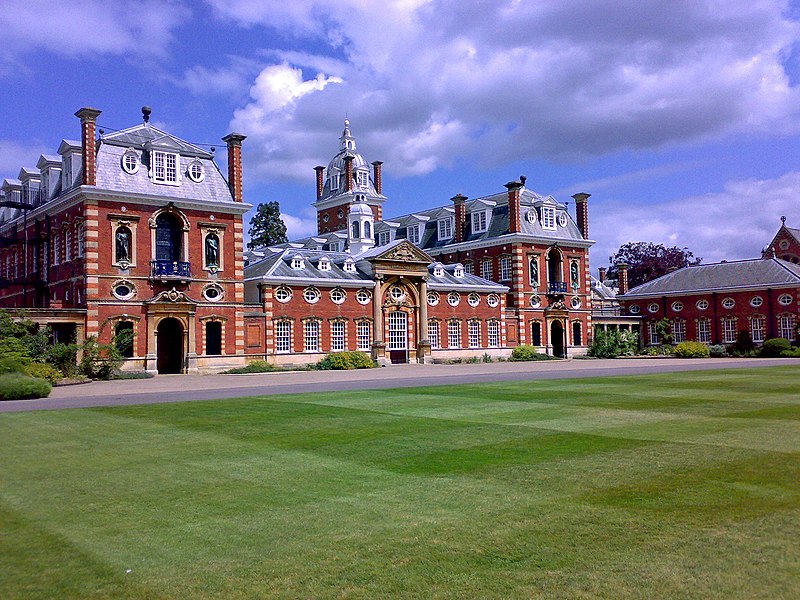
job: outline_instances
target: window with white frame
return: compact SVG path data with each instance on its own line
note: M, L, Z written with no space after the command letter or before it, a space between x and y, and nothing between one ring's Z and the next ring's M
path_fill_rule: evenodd
M388 350L406 350L408 346L408 316L405 312L397 310L389 313L388 318Z
M448 348L461 348L461 322L456 320L448 321Z
M750 301L750 305L755 308L757 308L763 305L763 298L760 296L753 296Z
M448 304L453 307L457 306L460 302L460 294L457 292L450 292L448 295Z
M291 289L285 286L281 286L275 290L275 298L278 302L285 303L291 300L293 295Z
M369 351L371 346L370 323L369 321L360 321L356 323L357 341L357 349L361 351Z
M684 342L686 338L686 326L684 320L677 319L672 322L671 327L671 333L673 337L673 343L679 343Z
M507 281L511 279L511 256L502 256L500 259L500 277L501 281Z
M356 184L361 188L368 188L368 173L364 171L357 171L356 174Z
M657 328L657 322L653 321L649 321L647 325L648 329L648 338L650 344L655 345L660 343L660 337Z
M355 263L352 259L348 258L349 259L346 259L343 265L343 270L346 272L355 272L356 270Z
M735 301L732 297L727 297L722 300L722 304L723 308L728 309L732 309L735 305Z
M485 279L492 280L492 260L488 258L481 261L481 277Z
M438 240L444 240L451 239L453 236L453 221L450 217L438 220Z
M327 257L323 257L319 260L318 265L318 269L321 271L329 271L331 270L331 266L330 261Z
M277 353L286 353L291 352L291 329L292 325L291 321L287 321L277 321L275 325L275 348Z
M722 318L722 342L727 344L728 343L734 343L736 340L737 331L736 328L736 318Z
M476 293L470 293L468 296L468 304L472 307L477 307L480 303L480 295Z
M77 257L83 257L85 253L85 229L84 225L81 221L77 226Z
M331 334L330 349L332 352L343 351L346 349L345 336L345 321L332 321L330 325L331 329Z
M378 233L378 245L381 246L388 244L390 240L390 232L388 231L383 231Z
M500 347L500 322L493 320L488 322L488 347Z
M701 318L703 319L698 319L696 323L697 327L697 341L703 343L711 343L711 337L710 320L706 318Z
M341 288L337 287L330 291L330 298L334 304L342 304L346 299L346 292Z
M456 264L454 268L454 276L457 278L463 278L465 274L464 267L460 264Z
M435 263L433 271L433 275L436 277L441 277L444 275L444 271L443 266L439 263Z
M297 270L303 269L304 267L304 262L303 258L299 255L295 255L292 259L291 264L291 268Z
M304 322L304 352L318 352L320 347L320 324L318 321L311 320Z
M764 317L760 316L753 316L750 321L751 327L751 338L753 342L759 343L764 341L765 337L765 321Z
M366 289L362 288L356 292L356 300L362 305L366 305L371 301L372 295L370 291Z
M321 295L320 291L315 287L309 287L304 290L303 296L306 302L313 304L317 303L320 299Z
M783 306L788 306L792 304L793 300L792 296L789 294L783 294L778 297L778 303Z
M479 233L483 232L487 230L487 212L484 210L473 212L471 216L472 233Z
M179 159L177 154L160 151L153 151L153 157L152 178L155 183L169 183L173 184L178 183L178 179Z
M470 348L477 348L481 347L480 321L473 320L468 323L468 342Z
M529 264L529 276L532 288L534 289L538 289L539 283L539 267L538 256L531 256Z
M709 306L709 304L707 300L703 299L696 301L696 306L698 310L707 310Z
M496 294L490 294L487 298L487 305L492 308L497 307L500 303L500 299L498 295Z
M437 291L429 291L427 294L427 301L429 305L434 306L439 305L440 297Z
M552 230L556 229L555 209L551 207L542 207L541 211L542 213L541 221L543 229L548 229Z
M329 175L330 187L333 190L337 190L339 187L340 180L340 176L338 173Z
M61 241L59 232L55 231L53 234L52 244L53 248L53 264L57 265L61 263Z
M474 274L474 263L471 261L465 261L464 263L464 267L465 273L470 274Z
M420 240L420 229L419 225L409 225L407 228L407 240L415 244L419 244Z
M65 262L69 262L72 258L72 238L70 226L66 226L64 230L64 258Z
M436 320L432 319L428 321L428 339L432 349L439 349L441 344L440 335L440 323Z
M778 317L779 333L779 337L784 338L791 341L795 341L795 319L794 315L782 315Z

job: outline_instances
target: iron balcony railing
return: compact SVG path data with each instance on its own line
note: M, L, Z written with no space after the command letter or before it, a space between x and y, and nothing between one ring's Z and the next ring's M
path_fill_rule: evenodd
M151 263L151 276L155 278L160 278L164 279L173 278L187 278L191 277L190 270L190 263L185 261L153 260Z
M548 294L566 294L568 290L567 282L554 282L550 281L552 282L548 282Z

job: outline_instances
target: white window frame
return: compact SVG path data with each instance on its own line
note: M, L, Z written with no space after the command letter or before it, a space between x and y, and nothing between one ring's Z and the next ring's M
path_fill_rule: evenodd
M737 335L737 322L735 318L729 317L722 317L722 343L725 344L735 343Z
M389 313L388 318L388 341L387 350L408 350L408 327L409 321L408 314L403 311L398 310Z
M372 299L372 295L370 291L364 288L361 288L356 293L356 299L358 303L362 305L366 305L370 303Z
M778 315L778 337L784 338L794 342L795 339L795 320L794 315Z
M471 216L471 227L472 233L481 233L487 231L488 227L488 216L487 218L488 211L484 210L474 211Z
M500 322L495 320L490 320L487 324L487 329L488 345L490 348L499 347L500 343L501 333Z
M357 350L362 351L369 351L371 347L371 331L370 322L365 320L356 322L357 346Z
M453 291L448 294L448 296L447 300L449 305L454 307L459 305L460 301L460 294L457 292Z
M438 220L438 240L447 240L453 238L453 219L449 217Z
M481 276L483 279L492 280L493 268L492 259L486 258L481 261Z
M461 322L457 320L448 321L447 329L448 327L448 347L454 349L461 348Z
M346 293L344 289L338 287L331 290L329 294L332 302L337 305L345 303L346 298Z
M68 224L63 230L64 238L64 262L68 262L72 260L72 240L71 229Z
M304 352L320 352L320 322L317 320L309 320L304 322L303 326L304 346Z
M433 319L429 319L428 324L428 340L431 346L431 349L439 349L441 346L441 332L440 321Z
M407 226L407 240L412 243L416 244L420 244L420 224L412 225Z
M180 185L180 156L176 153L159 150L152 150L152 163L151 176L154 183L170 185Z
M541 223L543 229L552 230L556 230L556 223L555 208L543 206L541 209Z
M391 240L390 241L391 236L389 231L382 231L378 233L378 245L381 246L388 244Z
M671 330L672 338L674 343L680 343L686 341L686 324L684 320L680 319L672 320L671 326Z
M766 321L764 317L756 315L752 317L750 321L751 331L751 340L755 343L760 343L764 341L766 336Z
M470 320L468 323L468 342L469 348L481 348L481 332L480 321L476 320Z
M275 349L276 353L290 353L292 350L292 321L282 320L275 323Z
M468 302L469 306L473 307L477 307L480 303L480 295L477 293L472 292L468 296Z
M274 295L277 302L284 303L288 302L292 299L293 295L292 290L288 287L284 286L280 286L275 290Z
M500 257L500 281L507 281L511 280L512 272L512 262L510 256L505 255Z
M697 320L696 324L697 326L697 341L703 343L707 343L707 344L711 342L711 323L710 319L706 318L702 318Z
M335 352L346 351L346 322L341 320L330 321L330 351Z
M648 332L648 343L651 345L656 345L660 344L660 338L657 329L657 322L653 321L647 322Z

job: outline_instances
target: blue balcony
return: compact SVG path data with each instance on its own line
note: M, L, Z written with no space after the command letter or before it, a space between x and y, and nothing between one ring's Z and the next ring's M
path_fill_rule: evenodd
M568 290L567 282L548 282L548 289L547 294L566 294Z
M191 277L190 268L190 263L183 261L155 260L151 262L151 277L164 280L173 279L188 279Z

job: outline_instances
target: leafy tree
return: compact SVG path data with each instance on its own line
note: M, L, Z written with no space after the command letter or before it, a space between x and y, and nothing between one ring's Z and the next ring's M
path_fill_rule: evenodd
M618 279L617 263L626 263L628 267L628 275L629 287L632 288L666 274L674 269L700 264L702 258L696 257L688 248L666 247L662 244L655 244L651 242L630 242L623 245L613 256L609 257L610 265L607 275L610 279Z
M263 247L287 242L287 232L285 224L281 218L280 213L280 205L276 200L271 202L259 204L255 215L251 218L249 232L250 240L247 245L249 249Z

